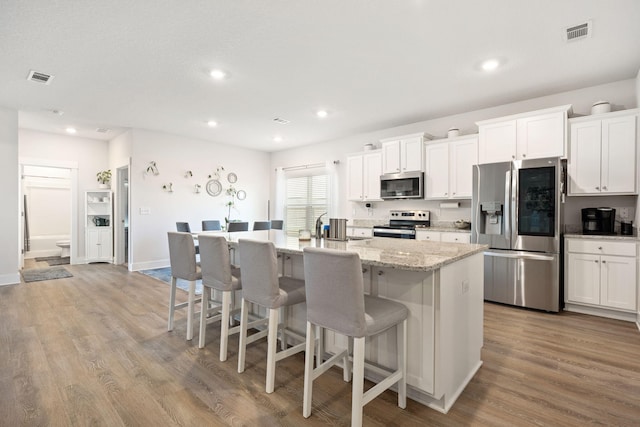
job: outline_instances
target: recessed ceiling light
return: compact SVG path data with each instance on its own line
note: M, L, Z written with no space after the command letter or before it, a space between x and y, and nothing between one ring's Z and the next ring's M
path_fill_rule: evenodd
M75 128L71 127L67 127L65 130L66 132L70 134L74 134L78 132L77 131Z
M496 69L499 65L499 64L498 60L494 59L490 59L485 61L481 64L481 66L484 71L492 71Z
M273 137L273 141L276 142L282 142L283 140L283 138L281 136L277 135Z
M218 69L215 69L210 72L210 76L215 79L217 80L221 80L225 78L227 74L223 71Z
M328 112L325 110L318 110L316 114L318 118L324 118L328 116Z
M219 124L215 121L211 120L207 122L207 125L210 127L215 127Z

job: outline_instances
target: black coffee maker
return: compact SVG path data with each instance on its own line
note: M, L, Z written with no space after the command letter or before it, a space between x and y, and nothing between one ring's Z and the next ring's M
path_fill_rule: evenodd
M614 208L606 207L600 207L596 208L586 208L582 209L583 234L600 234L604 235L611 234L615 234L614 227L615 229L615 217L616 211Z

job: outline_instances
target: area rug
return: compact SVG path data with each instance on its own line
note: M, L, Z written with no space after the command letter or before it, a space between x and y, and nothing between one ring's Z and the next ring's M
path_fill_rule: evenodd
M46 260L49 266L63 265L67 265L70 264L70 257L57 257L55 258Z
M66 268L60 267L54 267L56 268L35 269L23 270L22 273L23 280L26 282L31 282L49 280L72 277L74 276L65 269Z
M151 269L145 270L141 270L140 273L150 276L169 284L171 283L171 267L166 267L164 268ZM182 279L177 279L177 287L184 290L188 292L189 288L189 282ZM196 294L202 294L202 281L198 280L196 283Z

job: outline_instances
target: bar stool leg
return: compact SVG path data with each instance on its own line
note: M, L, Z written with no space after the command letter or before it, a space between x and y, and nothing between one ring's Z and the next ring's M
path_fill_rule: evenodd
M315 330L320 327L315 327L309 322L307 322L306 337L305 360L304 386L303 393L303 417L308 418L311 414L312 393L313 379L313 364L315 341ZM320 367L318 363L316 367Z
M397 325L397 335L398 369L401 370L401 378L398 382L398 406L404 410L406 407L406 377L407 371L406 367L407 363L407 353L406 349L407 345L407 321L405 320Z
M174 276L171 279L169 310L168 327L168 331L172 331L174 327L175 300L176 296L177 280Z
M247 331L248 313L249 303L242 297L241 304L241 309L240 332L239 342L238 363L238 373L244 372L245 368L245 359L247 339Z
M272 393L274 390L276 356L277 346L277 339L279 315L279 309L269 309L268 339L267 357L266 390L267 393Z
M353 369L352 400L352 406L351 427L357 427L362 426L363 416L363 402L364 380L365 337L361 337L359 338L354 338Z
M199 342L198 347L203 348L205 344L205 336L206 332L207 322L206 318L208 313L207 307L205 307L205 303L203 303L201 308L200 319L199 338ZM207 286L203 286L202 301L209 301L211 294L211 289Z
M195 291L196 281L189 281L188 305L187 308L188 315L187 320L187 333L186 340L192 340L193 336L193 321L195 301Z
M228 340L229 332L231 295L232 291L222 291L222 306L221 327L220 356L219 354L220 361L226 361L227 359Z

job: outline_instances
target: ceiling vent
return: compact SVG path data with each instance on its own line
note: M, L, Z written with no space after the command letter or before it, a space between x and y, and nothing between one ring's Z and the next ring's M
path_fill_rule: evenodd
M278 123L281 124L286 124L290 123L290 121L285 119L279 118L274 118L273 120Z
M32 70L30 70L27 80L31 81L45 84L49 85L53 79L55 77L54 76Z
M577 25L571 27L565 28L564 37L565 41L575 41L580 40L591 37L592 31L592 20L587 21L587 22Z
M107 128L97 128L96 131L98 133L107 133L111 130Z

